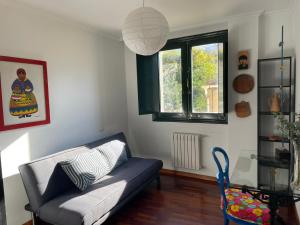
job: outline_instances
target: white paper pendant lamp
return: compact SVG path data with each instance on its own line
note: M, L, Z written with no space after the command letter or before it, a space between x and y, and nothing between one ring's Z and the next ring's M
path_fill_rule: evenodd
M127 46L130 50L137 54L144 55L152 55L157 52L166 44L167 40L167 36L169 32L169 28L168 23L165 17L158 11L150 7L141 7L131 12L127 17L123 26L122 32L123 40Z

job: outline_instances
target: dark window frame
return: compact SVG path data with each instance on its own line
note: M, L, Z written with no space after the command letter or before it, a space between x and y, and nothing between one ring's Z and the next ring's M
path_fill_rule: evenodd
M170 39L165 46L161 51L174 49L181 48L182 72L182 95L183 113L153 112L153 121L170 122L182 122L203 123L228 124L228 32L229 31L225 30L214 32L173 39ZM191 50L193 46L209 44L213 44L214 43L223 43L223 113L192 113L192 100L191 91L192 85L191 60ZM159 112L160 110L160 91L158 88L158 96ZM156 56L158 60L158 53ZM158 87L160 86L158 83Z

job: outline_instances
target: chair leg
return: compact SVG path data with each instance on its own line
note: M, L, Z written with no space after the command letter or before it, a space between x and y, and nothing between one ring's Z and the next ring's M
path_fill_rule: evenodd
M229 220L228 219L224 217L224 225L229 225Z

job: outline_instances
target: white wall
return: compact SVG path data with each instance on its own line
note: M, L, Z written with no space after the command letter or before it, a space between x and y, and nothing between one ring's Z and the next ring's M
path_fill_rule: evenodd
M284 46L285 50L284 52L285 56L295 56L294 36L293 25L293 20L291 10L283 10L281 11L275 11L267 12L263 13L260 17L259 34L259 58L265 58L280 57L280 52L279 43L281 40L281 29L284 25Z
M118 131L127 131L126 85L125 85L123 43L108 39L79 25L60 19L43 12L20 5L15 5L6 1L0 1L0 54L10 56L47 60L48 70L51 124L25 129L14 130L0 133L0 145L5 191L5 196L8 225L18 225L22 224L30 219L30 215L24 211L24 206L28 201L17 168L21 164L33 159L59 151L69 147L80 145L96 139L106 134Z
M286 25L286 38L287 54L293 53L293 44L291 20L289 11L275 11L277 12L258 13L250 14L227 18L214 24L170 34L171 38L196 34L228 28L229 32L229 82L228 86L229 100L229 104L228 125L189 123L161 122L153 122L150 115L138 116L138 106L136 72L136 64L135 55L125 48L125 65L127 89L128 115L128 127L130 144L133 145L137 155L147 156L159 158L164 161L164 167L173 169L171 161L171 136L174 131L198 133L202 135L202 160L204 168L195 173L214 176L216 172L215 164L212 159L210 149L214 146L220 146L226 148L229 154L232 172L240 155L249 157L250 153L257 153L257 89L256 84L253 91L245 95L237 94L232 88L232 80L239 74L245 72L251 74L257 83L257 58L278 56L279 51L278 46L281 36L281 25ZM234 104L243 100L250 101L252 114L250 117L241 119L236 116L234 110ZM237 71L237 55L239 50L250 49L250 67L248 71ZM243 183L242 176L251 176L254 186L256 181L256 161L252 159L248 172L241 174L235 174L235 176L241 178L234 181Z
M242 152L249 152L248 157L252 154L257 152L257 76L257 69L259 26L259 15L242 18L235 18L230 21L229 26L229 70L228 89L229 93L228 96L229 100L228 141L228 149L232 170L235 165L238 156L246 154ZM250 93L242 95L237 93L233 90L232 85L234 78L240 74L245 72L253 76L255 81L255 87ZM236 60L238 52L245 49L249 49L250 59L250 66L248 71L238 71L237 69ZM251 167L248 168L248 173L239 175L235 169L234 182L244 183L243 176L252 177L252 183L248 183L246 184L256 186L256 178L257 170L256 161L252 159ZM234 111L235 104L241 101L247 101L250 103L251 111L251 116L246 118L238 118Z
M136 154L144 156L156 157L164 160L164 168L172 168L171 159L171 136L174 131L198 133L202 135L202 161L204 168L197 172L201 174L215 176L215 166L211 156L210 149L214 146L220 146L228 149L232 164L234 165L240 150L256 150L256 122L257 118L256 113L256 90L244 96L235 94L232 89L232 80L238 75L237 64L237 55L239 50L250 49L251 51L250 58L251 64L250 68L247 72L253 75L255 79L257 75L256 68L256 60L258 56L258 14L246 17L232 18L219 24L171 34L172 37L177 37L187 35L197 34L215 30L216 29L229 29L229 59L234 59L229 61L229 121L228 125L212 124L186 123L164 122L153 122L151 115L138 116L138 106L135 55L127 49L125 49L125 64L127 88L128 118L130 142L137 150ZM250 102L252 109L252 114L249 118L241 119L237 118L233 110L234 104L242 100L246 100ZM243 132L240 131L243 126Z

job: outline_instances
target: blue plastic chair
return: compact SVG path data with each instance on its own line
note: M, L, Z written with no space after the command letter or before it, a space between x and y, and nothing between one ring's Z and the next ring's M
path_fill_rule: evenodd
M230 186L229 173L229 159L227 154L225 150L219 147L214 147L212 150L212 154L215 161L218 169L217 180L220 188L221 196L223 200L222 211L223 211L224 219L224 225L228 225L230 220L238 224L245 225L263 224L261 223L249 222L239 218L229 215L227 211L228 204L225 191L227 188L228 190ZM225 168L223 169L221 164L218 158L217 153L219 153L224 156L225 164Z

